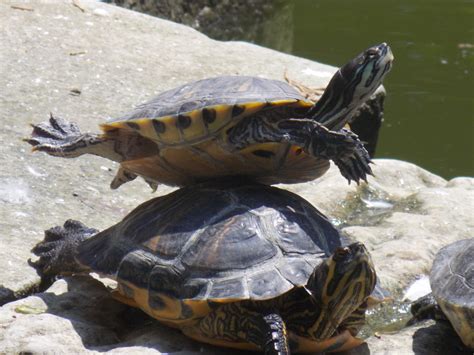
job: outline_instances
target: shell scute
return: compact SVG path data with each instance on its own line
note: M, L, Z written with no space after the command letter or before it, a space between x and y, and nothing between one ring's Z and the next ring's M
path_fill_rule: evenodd
M276 247L268 240L261 238L262 233L259 229L258 221L250 214L236 215L232 216L225 216L220 222L210 225L199 235L197 239L186 251L181 258L181 262L185 265L193 269L202 269L214 272L221 271L243 269L247 269L259 264L275 256L278 252Z
M284 82L273 80L241 76L224 76L201 80L164 92L151 100L139 106L127 115L109 121L102 125L103 130L119 129L134 131L161 144L171 145L192 143L206 138L211 134L219 132L231 122L253 114L260 110L280 106L311 107L312 103L304 98L295 90ZM149 122L163 122L165 129L159 124ZM182 116L191 118L184 122ZM217 113L209 115L209 111ZM182 129L182 134L177 133ZM194 126L194 130L189 130Z
M293 285L284 278L281 275L276 269L272 269L267 271L253 274L247 277L248 286L250 293L250 299L258 299L262 300L272 298L276 295L280 295L284 293L293 288Z

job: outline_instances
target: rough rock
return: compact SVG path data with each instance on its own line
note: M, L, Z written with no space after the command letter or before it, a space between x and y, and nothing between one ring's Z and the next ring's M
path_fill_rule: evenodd
M375 177L369 177L368 184L348 185L333 166L321 179L309 183L287 186L288 189L299 194L317 206L341 228L343 234L351 239L361 241L368 246L383 286L398 293L419 275L429 273L434 256L440 248L455 241L473 237L474 221L472 212L474 208L474 178L457 178L447 181L421 168L409 163L394 160L376 159L373 168Z
M378 334L367 339L366 343L350 351L345 352L340 355L397 355L401 354L406 355L467 355L472 354L462 343L455 333L451 326L446 322L436 322L429 320L404 329L396 333Z
M196 0L191 1L185 0L114 0L113 3L123 7L190 26L214 39L229 41L234 40L241 40L259 43L265 46L284 52L291 52L293 41L293 3L283 0L236 0L230 1Z
M77 276L56 281L47 291L4 305L0 312L0 353L13 354L23 353L38 354L97 354L101 353L114 354L158 354L162 353L181 354L197 354L201 353L221 355L235 353L196 343L185 337L178 331L161 325L141 312L115 301L102 283L87 276Z

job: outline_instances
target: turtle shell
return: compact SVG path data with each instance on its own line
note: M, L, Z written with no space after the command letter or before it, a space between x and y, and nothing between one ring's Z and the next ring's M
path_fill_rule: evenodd
M236 187L226 183L212 183L183 188L165 196L153 199L139 206L119 223L82 243L77 256L79 262L97 272L116 278L122 294L134 300L145 311L156 318L172 324L208 314L212 302L232 302L242 300L263 300L275 298L295 287L305 285L314 268L337 247L341 245L339 234L327 219L307 201L287 191L263 185L248 185Z
M443 311L466 346L474 350L474 242L474 238L470 238L453 243L441 249L436 256L433 265L430 275L430 282L433 295Z
M136 153L120 163L125 169L141 176L155 179L157 183L184 186L218 177L233 175L252 176L256 181L268 184L277 183L291 183L312 180L322 175L329 167L329 162L324 159L318 159L303 152L300 147L293 147L286 143L272 143L254 144L244 149L236 151L228 142L228 131L244 120L260 119L269 115L283 119L302 117L313 104L285 82L254 77L238 76L223 76L198 81L164 92L126 115L109 121L102 125L105 134L125 143L130 135L143 136L142 148L137 148L137 142L133 143Z
M174 146L194 144L207 139L229 125L234 125L241 119L262 110L274 109L283 106L300 107L307 108L313 106L312 102L306 99L292 87L285 82L255 77L239 76L222 76L205 79L190 83L162 93L151 100L139 106L131 112L123 116L109 121L102 126L105 130L118 128L132 131L166 146Z

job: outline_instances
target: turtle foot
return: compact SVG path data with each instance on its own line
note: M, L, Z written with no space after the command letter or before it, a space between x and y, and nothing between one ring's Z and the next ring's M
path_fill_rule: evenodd
M334 159L335 164L337 165L343 177L347 179L349 183L354 180L358 185L361 179L367 183L367 175L373 175L372 169L369 164L372 162L368 153L360 142L360 146L356 146L353 152L352 156L344 157L345 158Z
M413 317L408 321L407 325L412 325L418 322L428 319L447 321L446 315L444 314L432 293L426 295L413 302L411 306L410 311Z
M76 156L79 154L73 154L73 152L77 150L78 147L85 145L84 136L80 131L78 126L63 119L56 117L51 114L49 120L38 124L32 124L33 130L31 137L25 138L24 140L33 146L33 151L42 151L54 156Z
M314 128L312 133L312 137L309 149L313 150L315 155L327 158L333 160L338 167L341 173L349 182L354 181L359 184L360 180L367 182L367 175L373 175L370 165L371 160L369 155L363 144L359 139L357 135L346 129L342 129L338 131L331 131L323 126L319 125Z
M89 228L80 222L73 220L67 220L63 227L57 226L46 230L44 240L38 243L31 251L40 258L36 261L28 261L30 265L35 268L40 276L53 277L60 274L80 272L85 270L75 261L74 256L78 246L84 240L98 232L96 229Z

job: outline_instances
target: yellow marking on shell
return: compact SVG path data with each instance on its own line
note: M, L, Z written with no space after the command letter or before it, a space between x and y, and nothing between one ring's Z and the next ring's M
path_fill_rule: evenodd
M280 100L270 101L271 106L280 106L299 107L311 107L315 104L308 100L288 99L284 99Z
M207 315L212 311L207 300L194 300L186 299L182 301L185 305L191 308L193 313L193 318L201 318Z
M202 111L197 110L190 112L183 115L190 118L190 126L180 130L182 137L181 137L183 141L193 141L198 140L203 137L207 135L207 130L202 118Z
M129 282L125 281L121 279L117 279L118 284L117 289L119 293L125 297L126 297L122 285L126 285L124 286L127 287L132 290L133 294L133 299L138 307L144 310L145 311L149 308L148 303L148 291L147 289L139 288L135 285Z
M112 291L111 294L114 299L124 304L126 304L132 307L141 308L141 305L138 304L134 298L133 299L128 297L124 295L125 291L124 293L122 286L118 283L117 289Z
M159 308L149 308L149 314L153 317L168 324L171 323L178 327L184 325L194 322L196 319L201 318L209 314L211 310L206 300L182 300L163 294L157 294L153 297L159 297L165 307ZM187 308L191 310L191 314L186 315L182 308Z
M203 317L212 312L206 300L181 300L162 294L157 294L163 302L164 307L159 309L157 308L152 308L149 304L149 293L148 289L140 288L133 284L124 280L118 279L118 283L117 290L112 293L114 298L123 303L139 308L152 317L170 326L179 328L189 324L195 322L197 318ZM192 310L192 314L187 318L183 318L183 304ZM133 299L131 299L125 295L124 287L130 288L133 292Z
M140 129L139 128L139 133L143 136L148 138L152 140L152 141L159 142L161 141L161 135L157 133L157 132L153 124L153 120L151 120L147 118L141 118L143 119L134 120L134 122L138 124Z
M182 113L182 115L190 117L191 121L190 126L181 131L176 124L178 119L177 115L164 116L157 119L152 119L145 117L132 120L104 123L100 125L104 132L119 129L134 133L138 133L145 137L157 142L174 145L182 141L194 141L206 137L208 133L214 133L225 127L230 122L247 116L259 111L269 104L271 108L275 106L308 107L313 105L312 101L292 99L273 100L267 103L261 101L244 103L239 105L245 109L241 114L232 117L232 110L235 106L225 104L206 107L209 110L215 110L216 114L216 119L211 123L207 123L207 130L202 118L202 111L198 110ZM152 121L163 123L163 132L157 132L156 128ZM138 129L133 128L129 124L137 125Z
M231 115L232 111L232 106L226 105L217 105L209 107L209 109L214 110L216 114L216 116L213 122L207 124L208 132L213 133L219 131L220 129L224 127L231 121L232 117Z
M163 318L167 320L180 320L182 313L182 308L179 300L176 299L163 294L158 295L154 295L159 297L163 303L164 307L159 309L151 309L154 317L158 319Z
M164 116L155 121L161 122L164 126L164 131L161 133L156 133L155 129L155 137L147 137L161 143L168 144L175 144L181 141L181 134L176 124L177 120L177 116Z

